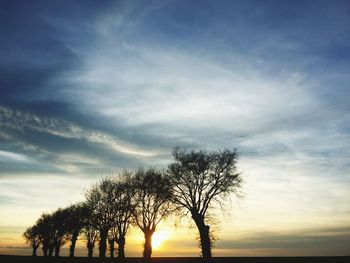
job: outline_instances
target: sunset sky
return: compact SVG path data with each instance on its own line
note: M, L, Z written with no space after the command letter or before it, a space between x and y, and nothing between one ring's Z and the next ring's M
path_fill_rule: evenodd
M350 1L285 1L281 0L241 1L206 0L110 1L0 1L0 254L30 254L21 236L24 230L35 222L42 212L50 212L83 199L85 190L101 178L115 174L122 170L148 166L165 167L171 160L172 147L213 150L239 148L238 167L244 180L241 198L234 198L225 205L226 211L214 210L218 239L213 250L213 256L350 255ZM169 219L158 228L164 239L154 251L154 256L197 256L201 254L196 239L197 233L189 218L179 222ZM126 247L127 256L141 256L143 235L135 228L128 236ZM77 254L87 255L83 243Z

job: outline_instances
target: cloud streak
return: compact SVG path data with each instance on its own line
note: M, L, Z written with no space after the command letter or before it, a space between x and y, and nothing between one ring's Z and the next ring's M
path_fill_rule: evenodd
M242 237L230 240L223 240L218 242L218 247L223 250L234 250L245 255L245 250L252 250L252 253L260 252L260 254L263 250L266 255L270 255L279 256L283 255L288 256L295 256L296 254L300 256L331 256L338 255L347 256L349 252L347 245L350 240L350 234L349 229L346 225L345 227L329 228L322 227L322 228L305 229L293 232L283 233L264 232L258 233L253 233L247 237Z
M88 130L66 121L52 118L41 118L36 115L19 111L14 111L8 108L0 107L0 115L1 127L16 130L22 132L26 129L34 130L40 132L47 133L51 135L71 139L85 140L92 143L99 143L111 148L116 151L127 154L148 157L156 155L157 153L140 149L132 145L129 145L117 139L110 135L97 131Z

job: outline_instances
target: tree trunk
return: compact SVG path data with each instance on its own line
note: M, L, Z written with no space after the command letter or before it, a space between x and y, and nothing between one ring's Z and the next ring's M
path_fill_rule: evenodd
M59 244L61 243L59 240L55 246L55 257L59 257L61 245Z
M110 258L114 258L114 244L115 240L113 239L108 239L110 254Z
M69 257L74 257L75 247L78 235L77 234L73 234L71 239L70 252Z
M125 258L125 238L124 236L120 236L117 242L118 244L118 258Z
M48 256L51 257L53 256L54 247L51 243L48 250Z
M37 256L37 250L38 246L34 245L33 247L33 251L32 256L35 257Z
M100 233L99 250L99 257L101 258L105 258L106 250L106 243L108 231L103 231Z
M143 252L144 260L146 260L146 261L150 260L152 252L152 238L154 231L155 230L150 230L146 229L144 233L145 240L144 247L144 254Z
M47 257L48 253L48 249L46 244L44 245L43 243L42 248L44 258L45 257Z
M92 244L87 244L88 252L88 257L91 258L92 258L93 254L94 244L90 243Z
M200 238L202 253L203 258L206 259L211 258L211 244L209 230L210 227L207 225L205 225L204 218L205 217L197 213L192 213L192 217L195 222L198 229L199 230Z

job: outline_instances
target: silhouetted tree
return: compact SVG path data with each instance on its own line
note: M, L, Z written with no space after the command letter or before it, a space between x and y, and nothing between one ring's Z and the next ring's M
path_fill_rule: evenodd
M114 258L115 244L115 239L113 234L111 232L108 236L108 242L109 246L110 258Z
M236 168L237 156L236 150L231 151L227 150L208 153L204 151L186 151L175 148L173 152L174 162L168 166L169 177L172 182L173 192L173 199L174 203L186 209L190 212L193 219L199 231L201 248L203 258L211 258L211 250L210 229L205 220L206 213L213 203L221 203L229 193L237 193L238 188L241 186L242 179Z
M118 258L125 258L125 238L130 225L132 223L135 210L137 203L134 197L135 191L134 187L130 182L132 177L132 173L125 171L115 178L114 203L116 207L115 212L116 212L115 221L113 228L111 228L111 234L112 238L118 245Z
M37 254L36 252L38 248L42 241L42 239L39 233L39 229L37 225L33 225L32 227L27 228L25 232L24 231L23 236L25 239L27 244L28 244L32 247L33 251L32 256L37 256Z
M86 240L86 244L88 251L88 256L90 259L93 255L93 251L95 246L95 242L97 241L99 236L99 231L88 221L91 221L87 217L84 221L84 226L81 231L84 239Z
M101 180L98 184L94 185L91 189L87 191L86 195L86 204L90 212L92 226L98 229L100 241L99 242L99 257L104 258L106 253L106 243L108 236L108 231L114 226L116 211L116 209L114 200L115 182L111 179L106 178Z
M52 214L45 213L44 212L38 220L37 220L36 224L38 228L39 235L42 241L42 249L44 257L48 256L52 256L53 252L53 242L54 244L53 237L53 218Z
M67 217L65 221L66 231L67 237L70 239L71 243L69 251L69 256L74 258L74 254L76 242L81 231L84 226L85 219L88 215L89 217L87 206L83 203L79 203L77 204L71 205L70 207L66 208L67 212Z
M151 258L152 250L152 236L156 229L156 227L162 219L169 215L172 211L170 200L171 200L171 186L168 178L160 171L153 169L144 170L140 169L135 174L133 177L132 182L135 192L134 197L137 204L134 215L136 224L137 224L144 234L145 239L143 256L145 260L149 260Z
M67 220L70 216L70 212L69 208L65 208L65 209L60 208L54 212L52 216L53 216L53 229L52 227L53 233L53 243L55 255L55 257L59 257L61 247L66 243L69 239L67 235Z

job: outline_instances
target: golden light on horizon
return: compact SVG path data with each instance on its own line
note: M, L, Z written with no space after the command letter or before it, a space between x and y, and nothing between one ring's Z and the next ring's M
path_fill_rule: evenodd
M161 248L163 242L169 239L169 233L165 231L157 231L153 234L152 241L152 245L153 249L157 249Z

